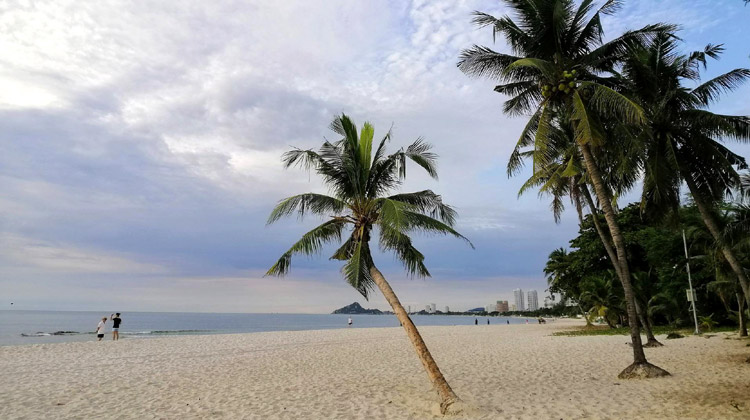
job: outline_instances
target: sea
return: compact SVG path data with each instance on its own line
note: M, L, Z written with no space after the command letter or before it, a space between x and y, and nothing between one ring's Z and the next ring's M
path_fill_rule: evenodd
M396 327L400 325L395 315L298 314L268 313L187 313L165 312L126 312L121 314L120 339L144 339L169 336L246 333L277 331L316 330L346 328L349 316L353 321L353 328ZM67 342L96 340L95 328L102 317L112 315L100 312L84 311L50 311L0 310L0 346ZM510 317L479 317L464 315L410 315L416 326L437 326L474 325L476 318L480 325L486 325L489 318L491 324L513 324L526 323L526 318ZM111 321L108 321L108 331L111 331ZM111 332L106 338L111 339Z

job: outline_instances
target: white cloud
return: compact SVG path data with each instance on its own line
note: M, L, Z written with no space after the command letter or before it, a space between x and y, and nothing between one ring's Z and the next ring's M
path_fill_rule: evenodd
M312 304L299 305L316 286L335 297L311 296L327 305L351 295L345 284L326 289L339 276L324 262L294 261L305 269L327 267L311 288L301 284L285 289L267 279L240 282L247 270L263 272L309 224L291 223L265 228L265 217L277 199L308 190L325 191L317 179L297 170L282 170L279 155L291 147L319 147L332 115L345 111L359 121L372 120L379 136L394 124L394 149L424 135L440 156L440 183L411 168L405 190L432 188L463 214L459 225L479 245L476 252L463 254L461 243L419 238L440 286L431 301L459 290L466 276L486 284L497 277L529 280L542 290L540 259L574 233L574 223L555 227L546 204L533 197L515 198L522 179L506 180L504 164L524 121L501 116L502 97L492 92L493 81L468 79L456 67L458 52L474 43L490 45L492 37L489 29L477 30L469 23L474 9L502 15L502 3L485 0L349 1L219 1L215 2L19 1L0 2L0 117L4 121L0 147L0 233L5 247L16 264L26 264L34 273L20 271L16 280L42 284L43 279L86 274L91 282L69 282L71 303L99 278L123 272L121 282L134 290L129 296L163 295L178 283L186 285L178 294L183 302L208 291L196 278L212 278L228 290L257 287L269 303L276 295L278 308L314 308ZM660 17L674 16L701 29L716 26L704 0L696 11L670 0L655 11L649 2L635 1L630 14L608 22L608 33ZM232 297L216 288L205 310L220 307ZM153 261L169 261L170 272L153 274ZM126 276L129 272L155 281L146 288ZM495 49L506 50L500 39Z
M27 269L41 269L57 273L69 273L144 274L167 273L166 268L155 264L149 264L136 261L126 256L107 254L97 250L87 250L64 244L56 244L16 235L3 235L0 239L0 260L4 266L20 266Z

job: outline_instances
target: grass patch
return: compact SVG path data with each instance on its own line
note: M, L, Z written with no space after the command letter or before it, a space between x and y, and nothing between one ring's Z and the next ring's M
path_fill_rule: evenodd
M616 328L610 328L606 326L594 326L592 327L583 327L571 330L559 331L552 334L555 336L602 336L629 335L630 331L628 327ZM668 326L655 326L653 330L654 335L663 335L675 332L686 336L693 335L694 329L690 328L684 328ZM712 334L722 332L736 332L738 327L726 326L716 327L711 331L705 331L702 333Z

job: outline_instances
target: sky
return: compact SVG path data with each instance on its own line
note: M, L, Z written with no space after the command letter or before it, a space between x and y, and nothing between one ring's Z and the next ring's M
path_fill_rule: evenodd
M455 67L459 51L476 43L508 51L502 38L493 45L491 30L474 28L470 21L474 9L500 16L507 13L502 2L479 0L350 1L338 0L130 2L120 1L1 1L0 9L0 308L66 310L305 313L326 313L357 300L369 308L389 309L379 292L366 301L340 277L340 263L328 260L331 248L316 257L296 257L286 278L264 277L265 270L317 220L288 219L267 227L264 221L279 199L302 192L327 192L317 179L302 170L283 170L280 155L292 147L316 148L332 133L326 129L333 116L345 112L359 124L373 122L378 137L393 127L392 151L423 136L440 156L438 182L412 168L402 191L433 189L460 212L457 228L475 244L475 251L459 240L442 237L416 237L415 244L424 252L431 279L410 279L391 255L376 253L375 260L404 304L419 309L430 303L460 311L512 298L514 288L546 290L542 269L549 253L577 235L576 216L571 208L557 225L549 209L549 199L532 192L518 199L517 192L528 171L508 180L504 166L526 119L503 116L501 107L506 98L492 91L495 81L468 78ZM738 67L750 67L749 10L740 0L629 0L618 15L603 19L607 37L653 22L681 23L685 50L701 49L707 43L724 43L727 50L720 61L710 63L707 77ZM745 86L716 105L714 111L750 115L750 86ZM747 157L750 147L732 147Z

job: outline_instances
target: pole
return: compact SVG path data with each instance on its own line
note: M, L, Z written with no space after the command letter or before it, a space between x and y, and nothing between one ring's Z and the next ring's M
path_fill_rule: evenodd
M692 284L690 270L688 249L687 247L685 233L684 228L682 231L683 242L686 260L686 266L688 278L692 309L695 326L695 330L694 334L698 335L700 333L698 325L696 308L695 305L695 296Z

